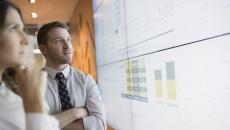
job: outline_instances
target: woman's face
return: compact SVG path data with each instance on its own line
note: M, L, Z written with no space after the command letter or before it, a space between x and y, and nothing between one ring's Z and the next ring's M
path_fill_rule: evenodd
M13 8L9 7L7 11L5 22L3 27L0 31L0 65L6 67L14 67L14 66L22 64L22 63L24 60L25 55L28 44L26 36L23 30L24 26L20 16L18 12Z

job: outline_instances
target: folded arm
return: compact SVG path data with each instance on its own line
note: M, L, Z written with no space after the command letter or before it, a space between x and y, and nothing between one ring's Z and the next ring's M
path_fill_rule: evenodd
M74 123L75 120L82 120L82 118L86 117L88 114L87 110L85 109L87 108L73 108L62 112L54 114L55 117L59 120L60 128L62 129L68 126L72 126L70 124ZM79 121L77 126L81 128L84 128L82 123L79 122L81 121Z

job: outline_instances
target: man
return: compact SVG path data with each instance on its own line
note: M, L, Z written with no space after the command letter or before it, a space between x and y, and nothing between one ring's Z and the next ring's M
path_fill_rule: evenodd
M55 116L59 120L60 124L60 128L68 129L81 130L106 130L105 115L105 111L101 96L99 92L98 87L92 77L74 68L69 66L72 60L72 55L73 51L72 49L71 38L68 27L64 24L60 22L56 21L44 25L40 29L38 33L37 39L39 47L46 60L46 65L44 69L48 74L48 84L46 94L46 100L49 107L49 112Z

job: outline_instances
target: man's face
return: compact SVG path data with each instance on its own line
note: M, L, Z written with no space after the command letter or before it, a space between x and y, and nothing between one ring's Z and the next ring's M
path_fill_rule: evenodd
M51 29L48 33L48 41L46 47L46 51L47 49L45 56L46 54L46 59L48 62L52 62L52 63L57 65L64 64L68 64L72 62L72 50L71 37L66 29L58 27Z

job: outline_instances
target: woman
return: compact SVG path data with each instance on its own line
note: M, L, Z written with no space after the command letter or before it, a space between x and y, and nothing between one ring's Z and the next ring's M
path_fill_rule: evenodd
M3 130L58 130L58 124L57 120L47 114L44 105L44 91L46 84L46 72L37 72L30 68L22 64L26 56L26 52L28 47L28 44L26 36L23 30L24 27L20 11L15 5L6 0L0 0L0 129Z

